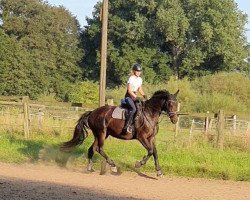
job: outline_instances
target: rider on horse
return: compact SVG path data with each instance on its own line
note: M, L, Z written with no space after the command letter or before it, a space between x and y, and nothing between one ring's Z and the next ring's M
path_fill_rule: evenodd
M129 111L128 116L125 123L123 130L124 133L132 133L132 126L131 126L133 121L134 115L136 112L135 99L136 101L137 95L137 90L146 100L146 96L142 88L142 79L140 76L142 71L142 67L138 64L137 63L132 66L132 73L128 80L127 85L127 91L125 97L125 101Z

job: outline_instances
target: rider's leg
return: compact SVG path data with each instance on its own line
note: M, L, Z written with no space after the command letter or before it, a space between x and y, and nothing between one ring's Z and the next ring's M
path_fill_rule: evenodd
M134 115L136 111L136 107L134 102L130 97L126 97L125 99L127 106L128 104L129 109L129 113L125 123L124 130L125 131L129 133L132 133L132 128L131 126L133 121Z

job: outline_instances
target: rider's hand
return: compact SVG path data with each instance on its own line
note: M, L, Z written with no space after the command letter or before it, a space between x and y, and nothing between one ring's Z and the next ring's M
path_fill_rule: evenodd
M132 99L134 101L136 101L137 97L138 96L133 96Z

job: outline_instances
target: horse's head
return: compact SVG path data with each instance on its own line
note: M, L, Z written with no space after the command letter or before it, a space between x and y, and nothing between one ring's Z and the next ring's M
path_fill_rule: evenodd
M176 98L178 93L179 93L179 89L175 94L169 94L168 98L163 106L162 110L164 110L168 115L172 123L176 123L178 119L177 110L178 112L178 103Z
M178 93L179 93L179 89L175 94L170 94L169 92L165 90L160 90L162 91L158 91L152 95L161 99L161 111L163 111L167 113L172 123L176 123L178 119L177 113L178 109L178 103L176 98Z

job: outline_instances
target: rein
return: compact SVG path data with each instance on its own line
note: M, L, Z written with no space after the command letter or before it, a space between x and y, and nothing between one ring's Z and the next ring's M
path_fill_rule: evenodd
M138 128L142 127L145 122L143 121L146 120L153 129L154 127L156 126L152 124L151 120L149 120L145 111L145 106L143 106L141 112L143 116L142 118L142 122L141 125L138 126L137 128ZM148 107L150 108L157 111L161 114L161 113L162 112L157 109L153 107L149 106Z
M147 120L151 127L154 127L151 123L147 116L146 116L144 108L146 107L143 106L142 112L144 116L143 118ZM148 105L147 107L158 112L159 112L160 116L163 112L160 107L160 110ZM170 118L178 113L176 112L171 112L167 111L167 114L169 118ZM167 102L178 102L174 100L166 100L164 104L167 106L165 107L169 107L167 105Z

